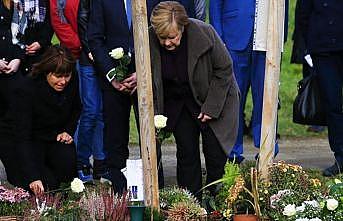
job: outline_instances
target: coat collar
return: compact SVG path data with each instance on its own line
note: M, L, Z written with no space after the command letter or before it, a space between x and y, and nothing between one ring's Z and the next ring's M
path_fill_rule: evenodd
M188 70L189 78L192 79L193 73L197 62L199 57L211 48L213 47L213 44L206 33L204 33L204 28L201 28L203 22L193 19L189 19L190 23L184 28L187 33L187 39L188 61ZM160 48L159 41L151 26L149 29L150 40L151 56L152 57L151 61L154 62L153 67L154 74L161 74L161 65Z

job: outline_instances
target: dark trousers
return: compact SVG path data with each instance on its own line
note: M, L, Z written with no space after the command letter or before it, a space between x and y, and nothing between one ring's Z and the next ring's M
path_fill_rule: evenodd
M184 107L180 114L173 133L175 138L177 149L177 181L179 186L187 189L200 198L201 194L197 193L202 187L202 178L201 163L199 145L199 135L202 135L203 150L207 174L206 183L210 183L221 178L224 173L224 168L227 158L211 128L206 124L204 124L192 117L188 110ZM212 187L212 194L214 190Z
M327 109L328 132L328 136L331 149L334 153L336 159L339 164L343 166L343 101L343 57L343 51L335 52L310 55L313 57L314 66L317 70L318 75L320 84L320 88L325 105Z
M104 90L103 95L103 103L104 107L103 111L104 123L104 146L107 158L107 162L112 176L112 182L116 191L120 192L126 187L126 181L120 170L126 166L126 161L129 156L129 151L128 146L129 140L130 118L131 104L135 109L136 122L139 129L138 114L138 103L136 94L132 96L114 90ZM163 187L163 169L159 169L159 179L160 187ZM160 150L158 152L158 162L161 157Z
M55 141L57 142L34 142L34 146L35 150L34 155L32 156L37 165L42 181L44 185L47 190L52 190L56 189L60 187L61 183L67 183L71 182L76 175L76 148L74 143L70 144L66 144L62 143Z

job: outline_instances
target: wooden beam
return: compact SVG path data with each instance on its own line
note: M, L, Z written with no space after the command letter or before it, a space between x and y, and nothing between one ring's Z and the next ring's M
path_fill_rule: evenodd
M276 130L278 98L281 52L283 41L284 19L285 9L284 0L269 0L268 26L267 41L266 63L265 70L264 90L261 133L260 146L259 171L262 179L268 179L268 165L273 162Z
M132 0L132 15L134 39L135 57L136 64L137 82L139 113L141 147L141 149L143 164L144 187L145 191L144 197L146 206L151 206L159 210L158 180L157 169L157 163L156 146L155 135L153 101L152 84L150 55L148 31L146 0Z

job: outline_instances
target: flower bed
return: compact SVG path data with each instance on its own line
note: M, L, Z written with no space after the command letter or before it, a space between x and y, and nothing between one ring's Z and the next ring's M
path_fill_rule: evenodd
M270 166L269 170L270 178L268 182L262 182L259 178L256 170L244 165L240 167L235 164L227 163L223 178L209 185L217 185L218 195L214 198L205 194L202 206L188 191L174 187L167 188L160 191L160 201L161 213L146 207L144 220L150 220L153 213L153 220L183 221L188 220L199 221L203 220L216 221L232 220L236 214L255 214L262 220L299 221L343 221L343 183L337 179L326 180L314 173L308 173L299 166L279 162ZM83 183L76 179L71 185L61 189L58 193L48 194L39 198L31 197L24 190L17 188L10 188L0 185L0 220L102 220L124 221L130 220L129 207L129 193L122 196L115 195L111 187L105 184L88 185L84 187ZM211 212L206 212L204 207Z

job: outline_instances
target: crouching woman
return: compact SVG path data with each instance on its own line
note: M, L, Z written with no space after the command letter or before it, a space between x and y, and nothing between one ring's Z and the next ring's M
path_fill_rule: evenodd
M33 66L31 76L16 93L17 104L13 112L16 124L17 131L16 136L16 147L19 152L18 157L21 164L24 177L20 185L27 189L30 188L37 196L47 190L52 190L58 188L61 183L71 181L76 175L76 151L72 136L74 134L79 116L81 107L79 96L78 81L75 69L75 61L71 53L65 48L58 46L51 46L44 54L41 61Z
M163 114L167 116L167 130L172 131L175 138L177 149L177 179L178 185L189 190L193 193L197 193L202 187L202 177L199 144L199 137L201 133L207 173L206 183L209 183L222 177L228 154L231 150L236 138L238 129L239 95L238 87L232 71L232 62L228 52L212 26L198 20L188 18L183 6L174 1L166 1L158 4L154 9L151 16L151 22L152 26L149 30L154 96L155 114Z

